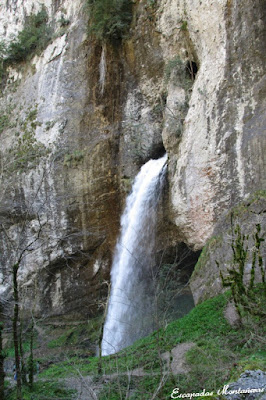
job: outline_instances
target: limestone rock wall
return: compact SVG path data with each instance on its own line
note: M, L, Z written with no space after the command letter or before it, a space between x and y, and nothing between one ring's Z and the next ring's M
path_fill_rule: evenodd
M77 319L98 312L98 300L107 288L101 282L109 276L110 263L119 225L120 207L117 179L118 118L115 114L118 107L113 105L111 99L101 103L95 94L98 87L99 73L100 47L87 40L87 28L88 18L84 8L84 2L66 2L39 2L46 6L55 30L55 37L40 56L36 56L28 62L9 67L8 80L4 88L2 98L2 113L7 116L8 123L1 135L1 156L2 174L1 215L4 227L1 231L3 247L2 260L2 292L9 292L11 283L11 268L25 248L19 273L21 287L25 293L22 297L28 309L33 306L35 312L44 316L66 314ZM11 32L21 29L24 15L37 11L34 1L9 3L2 5L1 15L3 26L9 21L17 25L12 31L8 26L5 30L7 41ZM57 21L62 15L70 21L65 32L58 33ZM39 239L28 250L27 246L35 239Z
M25 252L19 273L21 287L25 289L25 302L29 308L33 298L36 312L48 316L63 314L83 317L98 311L98 299L107 291L103 280L108 279L113 250L119 229L119 220L126 195L139 168L148 158L160 156L166 149L168 156L168 184L160 216L158 250L183 242L195 250L201 249L211 235L221 215L232 206L253 192L265 188L265 5L263 0L205 0L160 0L154 1L138 0L134 2L131 28L127 38L118 43L100 43L87 33L89 15L83 0L32 1L8 0L0 5L0 36L7 42L22 28L25 16L40 9L42 4L46 7L55 32L52 40L44 51L27 62L9 67L8 79L3 88L1 111L7 118L1 133L1 205L0 212L4 227L2 231L2 294L10 289L10 268L22 249L40 234L30 251ZM70 22L63 31L60 26L62 16Z
M242 248L247 252L244 275L244 283L248 287L251 281L251 274L253 261L255 260L255 282L263 282L263 275L265 274L266 254L266 249L265 242L261 241L258 249L258 241L255 237L264 238L266 231L266 218L265 214L266 208L265 191L259 191L254 194L234 208L224 214L215 228L213 236L209 239L201 254L190 279L190 286L192 291L195 305L228 289L228 287L223 287L220 274L227 278L234 262L234 269L239 272L239 263L233 261L233 248L236 249L236 243L242 243ZM259 257L261 257L263 265L262 271L259 263ZM239 241L239 233L242 237Z
M264 91L265 87L265 57L262 49L265 36L265 27L263 21L265 14L265 6L262 1L248 2L228 1L210 2L193 1L185 4L183 18L187 20L187 30L199 63L199 68L190 99L189 109L184 122L184 130L179 146L170 151L169 173L170 177L170 199L172 210L172 217L176 225L181 227L188 242L194 247L202 247L223 211L253 191L265 187L265 114L262 110L262 105L265 101ZM162 135L169 141L167 129Z

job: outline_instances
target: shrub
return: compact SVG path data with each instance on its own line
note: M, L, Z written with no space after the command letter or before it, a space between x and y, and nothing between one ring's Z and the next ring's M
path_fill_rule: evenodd
M23 28L19 33L16 39L11 42L7 49L7 54L6 63L10 64L23 61L34 54L42 51L46 47L50 40L52 32L51 28L48 24L48 15L46 9L43 7L36 15L32 14L26 18L25 24Z
M2 133L7 126L8 128L9 123L9 120L7 115L5 114L4 114L0 116L0 133Z
M63 164L68 167L72 165L75 166L77 166L84 158L84 152L81 150L76 150L72 153L70 153L65 155Z
M4 60L6 56L6 45L2 40L0 43L0 83L1 85L5 75L5 69Z
M88 0L89 11L90 15L90 23L89 32L95 35L98 39L103 40L105 39L110 40L121 40L126 34L129 28L131 22L132 16L132 4L130 0Z

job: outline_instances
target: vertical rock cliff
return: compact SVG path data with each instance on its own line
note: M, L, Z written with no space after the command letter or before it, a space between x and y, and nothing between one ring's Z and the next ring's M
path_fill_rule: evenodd
M1 82L1 201L0 212L2 221L1 262L2 293L8 293L10 286L10 268L23 248L36 239L30 250L25 252L19 273L19 277L25 303L30 306L34 297L34 312L47 316L63 314L77 318L96 313L98 309L97 299L104 293L104 280L108 279L113 251L119 228L119 219L132 179L144 162L167 151L169 157L168 170L168 191L164 198L158 251L183 242L195 250L201 249L210 237L222 214L255 191L265 188L265 5L263 0L188 1L184 0L138 0L133 3L131 26L123 40L99 41L87 30L91 15L83 0L41 1L37 4L31 0L6 0L0 6L0 39L7 44L22 30L27 17L45 7L53 34L46 48L26 60L9 64Z

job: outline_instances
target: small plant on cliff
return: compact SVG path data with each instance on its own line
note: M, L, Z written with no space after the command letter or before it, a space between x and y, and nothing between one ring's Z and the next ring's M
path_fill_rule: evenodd
M6 56L6 45L2 40L0 43L0 84L2 87L2 83L4 79L5 73L5 65L4 60Z
M168 81L173 71L175 72L175 75L181 75L183 78L183 76L185 72L185 67L183 62L179 56L175 56L173 59L169 60L165 66L165 70L164 72L165 76L165 80Z
M187 31L188 27L188 25L187 21L181 21L181 22L180 30L183 31Z
M64 156L64 160L63 165L69 167L72 165L73 166L77 166L84 158L84 151L80 150L76 150L72 153L67 154Z
M36 15L32 14L26 18L25 24L23 28L19 33L17 37L10 44L7 49L7 56L5 62L8 64L24 61L29 57L36 53L40 52L45 49L49 42L51 38L52 31L50 26L48 24L48 15L44 6Z
M120 40L125 37L128 31L131 22L132 16L132 4L130 0L88 0L87 3L88 3L90 16L89 31L91 34L95 35L97 39L104 40Z
M8 127L9 123L9 119L7 115L5 114L4 114L0 116L0 132L1 134L4 130L4 129Z
M261 275L261 278L264 291L266 294L265 278L265 274L263 266L263 260L261 254L261 244L264 240L264 238L260 236L261 230L260 224L256 224L256 229L253 235L254 245L251 252L252 256L252 261L249 282L245 283L245 269L249 256L248 239L249 239L248 235L242 234L241 229L238 223L234 229L233 224L233 219L231 215L232 239L231 247L233 254L232 267L227 269L228 275L224 276L220 270L220 276L224 287L230 287L235 305L241 319L246 312L253 315L256 315L260 317L266 316L265 312L261 304L255 301L254 292L255 271L258 264ZM220 262L216 261L218 268Z

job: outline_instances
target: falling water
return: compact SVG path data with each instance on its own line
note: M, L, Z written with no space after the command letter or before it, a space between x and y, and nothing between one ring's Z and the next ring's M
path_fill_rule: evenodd
M131 344L137 339L149 333L152 328L153 304L150 296L151 290L148 277L152 266L155 243L156 214L158 201L161 190L167 155L159 159L148 161L141 169L134 182L131 194L127 197L126 207L121 219L121 235L116 247L115 255L111 271L111 290L102 343L102 354L106 355L114 353Z
M105 46L102 47L102 48L100 64L99 65L99 78L100 92L102 96L104 92L105 83L106 69L106 61L105 50Z

